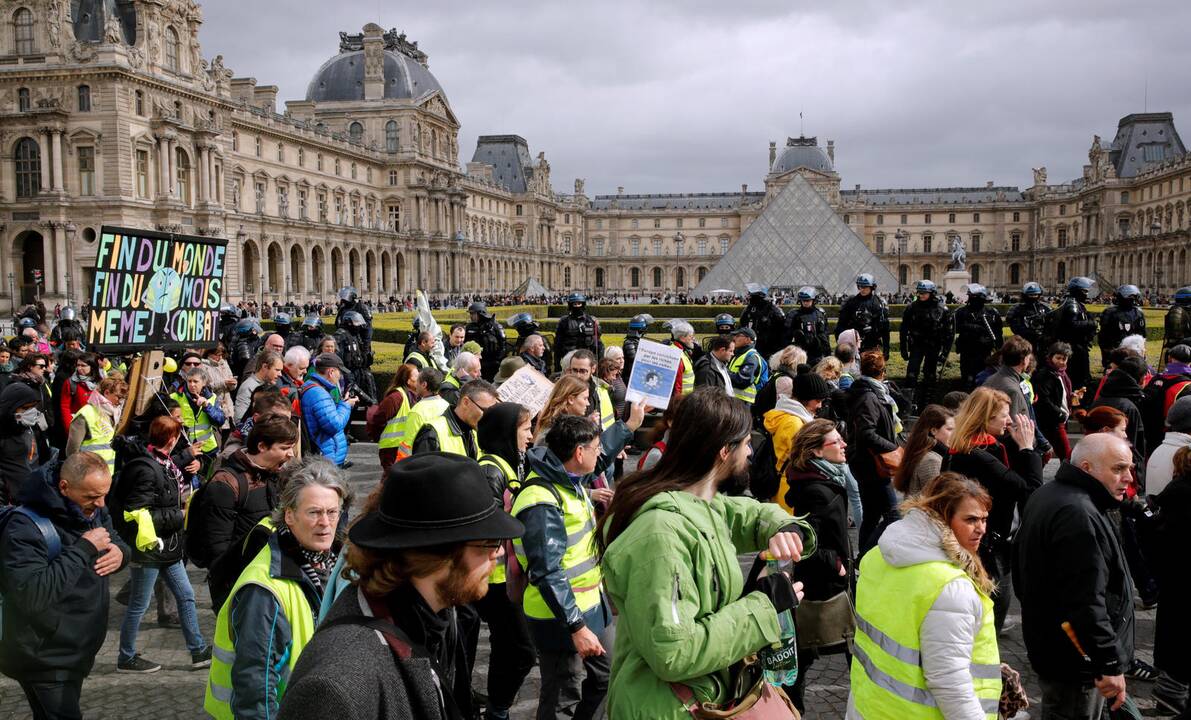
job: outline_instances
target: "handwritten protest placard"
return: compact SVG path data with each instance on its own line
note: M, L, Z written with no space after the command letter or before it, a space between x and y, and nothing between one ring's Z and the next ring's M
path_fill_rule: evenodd
M665 345L643 338L639 343L633 365L632 372L627 385L626 401L631 402L644 401L647 405L661 409L667 408L673 389L681 360L682 350L672 345Z
M531 415L537 415L544 407L553 388L553 383L538 371L528 365L518 370L498 387L498 395L501 401L518 403L529 409Z
M214 347L218 339L219 310L223 295L227 240L114 227L103 227L98 245L94 285L89 298L91 309L84 321L88 335L88 346L107 352L128 352L150 348L195 348Z

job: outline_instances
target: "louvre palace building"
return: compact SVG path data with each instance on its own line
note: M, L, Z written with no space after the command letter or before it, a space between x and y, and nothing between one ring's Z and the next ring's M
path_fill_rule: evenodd
M557 193L546 157L517 135L483 135L465 160L458 145L459 121L422 48L406 35L370 23L359 32L327 37L328 58L310 81L305 99L278 103L278 88L235 73L198 45L201 8L192 0L0 0L0 309L41 297L50 303L84 303L93 280L98 231L106 224L228 239L227 299L260 301L325 299L349 283L374 298L408 294L415 287L438 293L510 291L532 277L547 288L649 293L693 290L795 176L807 181L854 234L902 283L943 276L954 237L964 240L972 279L1002 291L1036 279L1049 289L1078 273L1168 291L1191 280L1188 261L1191 161L1168 112L1122 117L1111 140L1093 137L1082 177L1052 185L1040 167L1030 188L996 186L878 189L843 186L833 142L801 137L770 143L764 188L682 194L586 194L582 179ZM789 253L799 253L798 238L789 238Z

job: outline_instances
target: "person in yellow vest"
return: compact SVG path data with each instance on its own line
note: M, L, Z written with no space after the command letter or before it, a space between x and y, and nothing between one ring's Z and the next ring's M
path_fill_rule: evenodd
M442 383L439 387L438 394L453 407L459 402L459 388L468 381L481 378L482 369L480 356L467 351L460 351L451 362L451 370L444 378Z
M740 328L734 333L735 355L728 367L730 379L737 398L751 405L755 402L758 391L762 387L765 367L764 360L755 347L756 333L750 328Z
M695 375L693 354L697 346L693 326L685 320L677 320L669 323L668 328L671 334L671 339L665 343L673 345L682 349L681 363L675 381L674 394L687 395L694 390Z
M418 402L417 387L419 371L413 364L403 363L396 371L381 401L374 412L370 410L367 420L367 432L369 437L377 441L379 458L382 469L382 477L397 459L397 453L404 435L405 422L411 409Z
M857 624L846 717L850 720L908 720L932 718L997 719L1001 690L1001 673L991 594L994 584L977 554L993 501L981 484L950 471L937 476L907 507L904 518L890 525L874 547L861 560L855 607Z
M611 665L610 652L611 607L605 595L594 541L595 513L588 486L596 475L605 471L631 439L647 408L634 402L628 421L617 421L601 434L598 426L587 417L563 415L556 418L545 436L545 447L532 447L527 454L529 473L512 506L512 514L526 526L524 537L513 542L516 557L528 578L522 605L539 658L541 685L537 718L553 718L559 715L589 719L594 717L606 694ZM601 490L611 501L613 491L606 488Z
M488 718L505 720L518 692L536 660L536 653L523 612L510 598L506 588L508 547L502 546L489 579L489 592L472 605L482 621L489 626L491 653L488 675ZM505 491L518 487L524 477L524 456L533 439L531 411L520 404L501 402L487 409L478 423L477 434L481 450L479 462L494 498L504 507ZM474 658L476 634L470 636L469 658Z
M500 401L495 387L483 380L471 380L460 388L460 400L454 408L448 407L443 413L424 422L413 439L412 454L428 452L445 452L467 456L476 461L480 455L475 429L485 410Z
M112 446L116 426L119 422L122 404L128 392L127 384L119 377L108 377L101 381L87 403L76 413L70 426L65 452L66 457L80 451L92 452L103 458L108 465L109 472L114 474L115 452Z
M226 419L216 396L209 387L209 375L203 366L190 367L183 374L185 382L184 386L169 396L179 403L183 430L191 444L201 452L204 465L199 474L206 475L206 466L214 456L219 444L218 438L219 430Z
M418 400L407 414L400 437L395 462L411 456L413 443L422 426L428 421L443 414L449 407L449 403L438 395L443 379L443 373L436 369L429 368L419 372L416 384Z
M596 357L590 350L576 349L563 358L563 368L566 373L577 377L588 384L588 406L584 414L593 418L598 411L601 430L607 430L617 419L608 384L595 376L596 364Z
M315 630L315 620L324 588L342 545L336 528L348 494L341 471L323 457L308 458L287 474L278 505L269 521L275 529L268 541L239 577L217 615L213 656L204 699L205 712L220 720L276 717L293 669Z
M427 331L422 331L418 334L416 346L406 354L403 362L411 365L420 370L426 368L436 367L436 363L432 359L431 354L434 344L434 338L433 334Z

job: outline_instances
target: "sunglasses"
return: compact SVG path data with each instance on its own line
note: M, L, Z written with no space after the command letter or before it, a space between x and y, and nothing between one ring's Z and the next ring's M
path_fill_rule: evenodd
M196 367L201 365L201 363L199 362L191 362L190 361L183 363L184 368L185 367Z
M47 364L43 363L37 363L33 366L44 369L48 367Z

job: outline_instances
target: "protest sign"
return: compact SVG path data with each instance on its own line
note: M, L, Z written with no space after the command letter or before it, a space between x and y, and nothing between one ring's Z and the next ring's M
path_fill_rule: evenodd
M632 372L627 385L626 402L644 401L649 406L660 409L667 408L673 390L681 360L682 350L672 345L665 345L643 338L639 343L633 364Z
M553 383L538 371L528 365L519 369L498 387L498 395L501 401L518 403L529 409L531 415L537 415L544 407L553 389Z
M95 281L89 298L90 310L83 320L87 329L87 346L105 352L131 352L148 349L208 348L216 345L218 338L219 312L223 296L227 240L104 226L101 233L95 265Z

